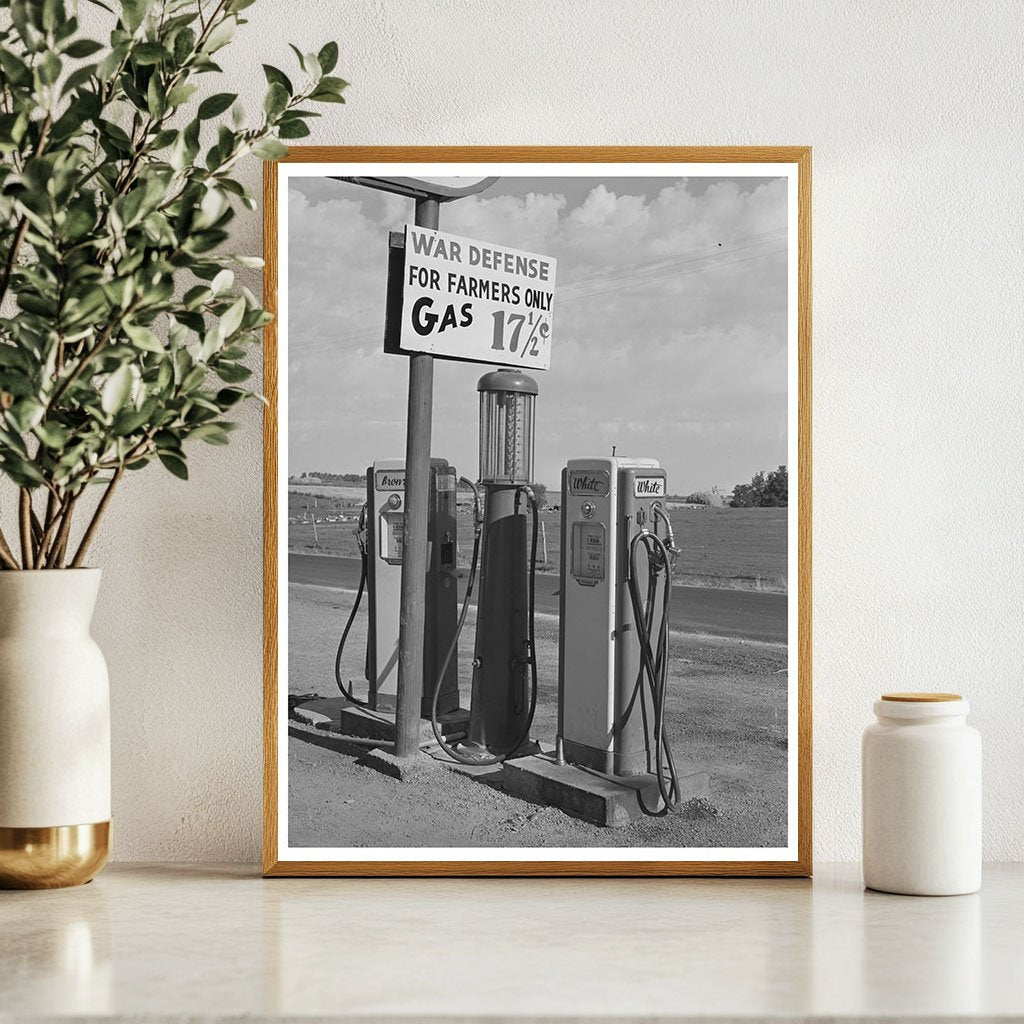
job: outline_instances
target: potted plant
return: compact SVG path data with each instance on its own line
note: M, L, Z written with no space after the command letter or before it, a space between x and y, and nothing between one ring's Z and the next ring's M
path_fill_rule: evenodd
M219 73L216 55L234 36L253 0L137 0L98 3L111 25L107 43L86 37L62 0L0 0L0 475L16 496L16 521L0 523L0 886L48 887L85 882L101 869L108 855L110 814L108 689L105 662L88 631L101 571L88 565L89 548L125 476L153 463L186 480L189 445L229 443L232 407L251 396L244 357L270 316L248 289L235 286L232 266L261 266L259 258L222 253L236 209L257 205L235 173L241 159L276 159L288 152L281 141L306 136L314 104L341 102L346 83L332 74L339 55L336 43L299 57L296 76L266 65L267 90L257 117L243 109L234 94L200 89L201 76Z

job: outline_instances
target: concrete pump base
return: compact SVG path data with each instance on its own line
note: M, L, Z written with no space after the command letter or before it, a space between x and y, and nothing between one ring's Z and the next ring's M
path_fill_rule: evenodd
M395 712L372 710L352 703L340 696L327 698L316 698L295 706L291 714L297 720L320 729L355 737L391 742L395 739ZM468 727L469 711L465 709L458 709L439 716L439 724L446 741L456 741L464 735ZM430 721L422 718L419 723L421 747L436 742Z
M663 807L655 776L648 774L632 777L609 776L570 764L558 765L552 753L507 760L503 765L502 783L504 791L511 795L537 803L554 806L571 816L602 826L623 827L649 813L658 811ZM694 766L680 765L680 807L694 800L708 801L710 794L710 774Z

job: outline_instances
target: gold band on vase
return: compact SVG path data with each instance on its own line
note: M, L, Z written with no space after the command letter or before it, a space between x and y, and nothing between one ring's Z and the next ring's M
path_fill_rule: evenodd
M75 886L89 881L99 873L109 858L111 824L110 820L96 823L45 827L0 827L0 889L36 889Z

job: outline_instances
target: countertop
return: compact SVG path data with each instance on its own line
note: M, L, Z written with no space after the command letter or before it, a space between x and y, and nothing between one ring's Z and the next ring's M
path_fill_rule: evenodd
M714 880L260 879L256 867L224 865L112 865L91 885L71 890L0 893L0 1022L77 1015L163 1020L342 1016L357 1019L641 1019L892 1017L900 1018L1024 1016L1024 865L991 865L979 895L947 898L898 897L863 891L857 865L821 865L813 882L805 880Z

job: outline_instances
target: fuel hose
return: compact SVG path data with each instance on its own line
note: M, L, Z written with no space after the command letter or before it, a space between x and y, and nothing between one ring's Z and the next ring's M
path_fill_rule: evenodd
M646 734L653 739L653 749L649 746L648 751L663 804L661 810L645 812L658 817L678 807L680 796L679 780L670 744L665 732L665 709L667 692L669 615L671 603L671 568L676 551L669 524L668 544L654 533L643 530L634 536L629 547L629 571L627 580L641 656L641 663L636 684ZM645 550L647 566L647 585L645 596L641 591L638 557L641 548ZM656 613L660 604L661 613L657 636L653 636ZM645 695L650 699L652 719L648 722ZM660 603L658 597L659 580L662 584Z
M352 703L362 706L368 706L368 700L363 700L355 696L342 680L341 663L346 644L363 596L367 579L368 567L368 556L365 538L365 531L367 510L364 502L360 515L356 535L360 552L361 566L360 578L355 598L337 648L334 667L336 683L343 696ZM369 636L367 642L367 659L369 655Z

